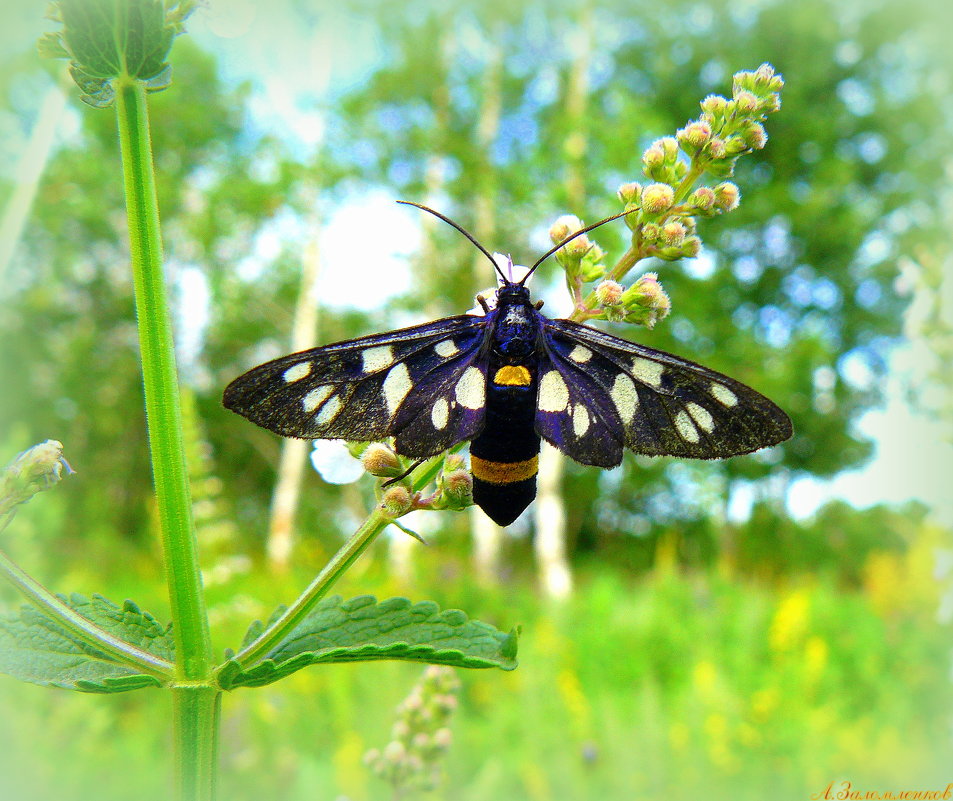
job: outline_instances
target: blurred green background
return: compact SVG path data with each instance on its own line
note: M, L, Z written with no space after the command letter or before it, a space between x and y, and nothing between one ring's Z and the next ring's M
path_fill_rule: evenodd
M152 124L169 278L173 293L199 537L216 649L234 645L250 620L295 597L374 501L372 483L327 484L298 453L220 407L223 386L249 366L292 349L293 335L322 343L464 311L493 279L484 260L458 234L391 202L398 197L431 204L524 264L548 248L547 227L563 212L591 221L618 211L617 185L640 178L642 150L697 115L699 99L729 92L732 73L770 61L785 78L781 112L768 120L769 146L739 164L740 210L699 225L705 253L684 263L650 264L673 299L673 314L650 332L615 325L612 332L707 364L755 386L790 412L797 434L783 447L712 465L628 457L611 473L564 463L554 501L566 558L553 560L531 512L501 537L471 514L431 515L415 522L431 544L424 549L401 535L375 545L338 588L341 593L433 599L504 628L523 626L518 671L466 673L444 783L433 797L453 799L806 799L846 780L863 791L942 789L951 781L950 621L953 613L949 443L951 364L951 95L950 10L941 1L550 2L546 3L212 2L173 48L174 85L152 97ZM5 3L0 62L0 461L47 437L61 440L78 474L25 507L4 534L3 550L55 590L130 599L167 620L145 431L114 118L57 89L60 65L39 61L33 42L45 29L41 3ZM386 744L394 709L421 672L414 664L314 667L260 691L239 690L224 701L222 798L377 799L391 794L360 762L366 749ZM166 798L170 706L158 691L95 698L23 685L0 678L0 795L19 799ZM552 262L533 280L551 315L568 314L568 299ZM595 238L619 256L625 228L616 224ZM21 603L0 587L5 607Z

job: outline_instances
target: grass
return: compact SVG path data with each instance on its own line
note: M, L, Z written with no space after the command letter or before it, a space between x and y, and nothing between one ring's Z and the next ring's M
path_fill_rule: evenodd
M861 586L844 586L830 578L752 582L722 567L688 574L668 567L638 580L604 567L582 576L574 599L555 607L540 599L524 578L494 590L475 589L469 579L438 581L439 547L423 557L424 587L398 589L373 565L349 582L376 583L379 596L402 592L462 607L500 627L522 624L521 667L512 673L466 671L445 784L431 798L559 801L573 799L808 799L834 781L849 779L855 787L882 791L944 787L949 777L949 626L936 621L940 588L930 575L931 538L927 535L906 553L870 556ZM360 763L366 749L386 745L394 707L420 675L418 665L384 663L311 668L260 692L235 692L224 699L222 798L390 799L390 791ZM164 697L156 691L100 699L26 686L4 679L0 684L4 716L0 796L23 799L159 799L167 796L169 734ZM250 610L266 615L268 603L255 600L284 590L254 572L209 592L212 615L236 632Z

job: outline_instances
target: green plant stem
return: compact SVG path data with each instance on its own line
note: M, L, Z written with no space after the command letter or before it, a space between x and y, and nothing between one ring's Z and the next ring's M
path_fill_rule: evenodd
M704 173L704 167L699 164L696 157L692 159L691 167L675 189L674 196L674 204L678 204L690 193L699 177Z
M165 683L173 677L175 666L114 636L78 613L21 569L4 553L0 550L0 571L21 594L42 612L54 620L70 634L121 663L158 678ZM1 531L9 518L0 525Z
M211 672L211 646L191 514L191 502L183 444L180 405L171 325L162 268L162 251L145 88L140 81L125 80L117 86L116 103L124 179L144 389L150 447L176 647L177 676L190 681L208 680Z
M305 590L261 636L237 653L234 658L244 667L253 664L265 656L298 624L302 621L315 605L346 570L369 546L390 522L390 518L378 507L364 522L331 559Z
M211 801L214 795L220 699L218 690L212 686L212 662L211 641L199 569L183 440L181 412L171 324L162 268L162 249L145 88L141 82L127 79L117 81L116 104L126 201L149 440L176 649L176 674L180 682L173 692L174 703L173 732L177 795L183 801Z
M640 247L633 244L606 275L605 280L619 281L641 258ZM583 322L591 316L593 311L598 304L596 292L592 291L582 302L578 304L568 319L577 322Z
M172 687L175 748L175 788L178 798L194 801L211 801L215 796L217 771L218 733L220 726L221 691L206 684L183 684Z
M300 623L340 577L393 520L378 506L335 554L310 584L282 615L253 641L232 657L244 667L248 667L263 658L290 633L293 628ZM443 464L444 456L442 455L429 461L416 471L412 484L413 491L419 491L433 480ZM450 453L460 450L458 446L449 450Z

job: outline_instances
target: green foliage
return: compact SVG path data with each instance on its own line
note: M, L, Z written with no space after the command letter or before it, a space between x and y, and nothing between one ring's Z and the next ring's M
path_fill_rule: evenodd
M361 596L343 602L339 595L322 600L308 616L261 662L243 670L237 661L227 661L219 674L219 686L228 690L243 686L262 686L279 680L304 667L314 664L398 659L467 668L484 668L495 667L510 671L516 667L517 633L505 634L486 624L470 619L460 610L440 610L434 602L412 603L404 598L392 598L378 603L372 596ZM256 621L249 630L242 645L249 645L266 627ZM269 624L281 616L285 607L279 607Z
M49 617L31 607L23 607L18 614L0 617L0 671L24 681L36 684L94 693L114 693L159 686L161 682L153 676L140 673L114 659L65 630ZM60 597L75 611L102 629L167 661L174 661L174 644L169 628L128 600L120 607L98 595L89 599L75 593L68 598Z
M473 588L440 542L416 582L419 592L464 603L484 621L522 620L521 669L510 673L463 671L452 746L446 757L446 782L433 798L459 801L537 799L548 801L658 799L728 801L808 798L837 776L877 789L907 789L948 781L949 625L935 618L941 588L930 579L931 563L921 557L951 542L921 529L917 549L896 554L883 576L849 587L833 576L752 580L740 571L678 570L641 579L612 566L594 565L579 574L576 592L559 608L542 604L530 577L517 573L504 589ZM297 672L278 686L226 696L221 796L240 800L273 796L278 782L282 801L304 801L342 795L357 801L387 797L386 788L362 763L366 750L386 743L396 708L420 676L419 664L380 663L333 665ZM21 801L167 799L167 733L155 720L167 707L157 692L98 699L53 694L7 681L0 684L0 702L7 724L0 728L0 785ZM265 594L288 595L297 581L239 577L211 612L226 630L244 625L247 604ZM386 593L385 560L382 553L360 583Z

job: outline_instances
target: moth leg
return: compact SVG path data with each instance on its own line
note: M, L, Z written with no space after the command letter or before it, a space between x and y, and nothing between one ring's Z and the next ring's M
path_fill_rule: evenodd
M395 483L402 480L410 475L415 470L424 463L428 459L424 458L417 461L413 464L404 472L398 476L388 480L382 484L382 488L386 488Z

